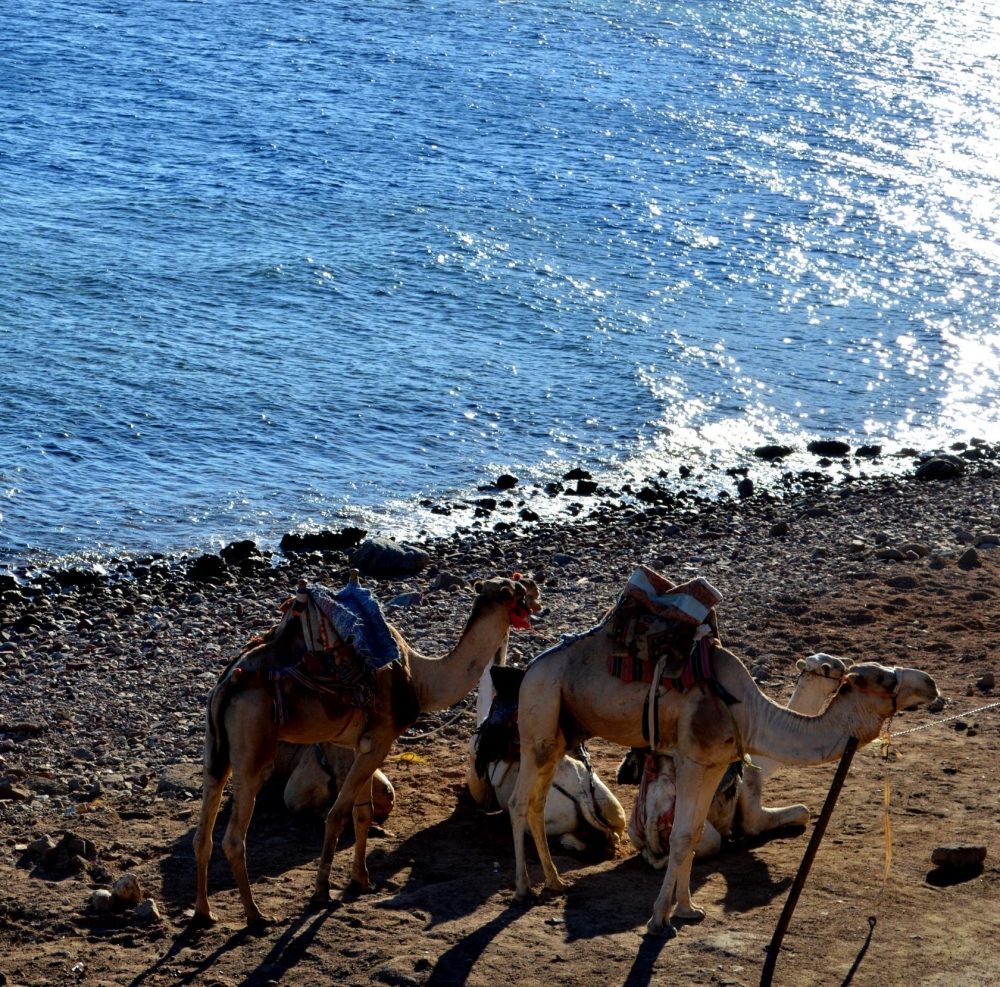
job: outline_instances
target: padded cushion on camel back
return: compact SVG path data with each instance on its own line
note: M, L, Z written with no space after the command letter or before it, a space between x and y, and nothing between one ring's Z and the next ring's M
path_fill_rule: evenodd
M490 669L490 675L498 698L517 700L520 687L527 670L509 666L492 665Z
M484 777L490 763L500 760L513 760L519 758L519 737L517 727L519 689L526 670L504 666L491 666L490 673L496 692L488 715L477 731L475 769L479 777Z

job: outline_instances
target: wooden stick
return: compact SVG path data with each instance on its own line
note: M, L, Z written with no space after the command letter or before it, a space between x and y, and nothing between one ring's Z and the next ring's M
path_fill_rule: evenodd
M772 982L775 964L787 929L836 803L859 742L852 736L848 741L821 812L818 819L770 943L767 948L768 956L763 968L760 987L768 987Z

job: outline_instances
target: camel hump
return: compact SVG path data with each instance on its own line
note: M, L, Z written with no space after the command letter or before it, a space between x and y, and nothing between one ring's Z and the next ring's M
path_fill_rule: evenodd
M520 687L527 670L508 666L501 666L493 665L490 669L490 675L498 697L502 700L512 699L516 701L518 697Z

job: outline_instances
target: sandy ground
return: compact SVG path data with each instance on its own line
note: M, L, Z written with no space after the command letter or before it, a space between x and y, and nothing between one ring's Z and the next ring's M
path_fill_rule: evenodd
M538 985L757 984L769 941L810 832L788 831L726 845L719 856L695 864L692 886L708 917L666 942L643 935L661 879L626 842L613 859L589 860L557 852L555 859L571 890L524 909L513 902L513 854L508 819L479 812L463 792L470 715L427 740L396 745L421 757L385 766L397 790L397 808L370 842L369 864L377 891L315 914L305 911L321 843L320 816L291 817L273 795L262 798L249 832L248 864L260 903L279 920L261 933L246 932L227 862L218 848L227 816L220 815L210 879L218 926L201 932L187 928L196 885L191 841L198 809L198 767L189 745L150 767L158 782L125 786L16 811L10 802L0 824L0 984L345 984ZM949 704L943 712L909 711L895 717L893 731L936 725L898 738L890 764L892 867L879 905L886 851L883 823L884 762L871 746L857 755L777 961L775 984L938 985L1000 984L1000 707L942 723L944 719L1000 700L974 683L995 667L1000 633L1000 549L981 549L979 568L957 564L964 547L957 529L997 530L998 487L995 479L951 485L912 487L754 507L668 533L669 518L657 518L630 535L600 524L539 536L503 559L543 577L546 608L534 633L517 638L513 657L528 657L564 631L587 628L611 601L635 561L647 561L675 575L698 571L727 594L719 612L726 643L760 673L763 688L784 703L792 690L795 658L819 650L920 668L934 675ZM469 599L457 592L392 616L435 654L458 633ZM91 894L127 870L136 874L161 907L163 920L141 925L131 913L101 917L88 908ZM45 832L57 837L67 828L94 843L98 854L89 870L67 875L43 869L25 845ZM819 813L836 765L784 770L765 785L765 804L805 803ZM5 735L4 757L18 784L31 788L44 755L73 743L69 726L38 735ZM986 865L958 874L931 867L932 849L954 841L988 846ZM910 539L929 542L931 555L894 565L871 556L879 531L894 545ZM613 782L622 751L596 739L590 746L598 771L629 810L635 792ZM211 682L169 695L194 717ZM439 560L467 572L497 560L466 551ZM334 886L347 884L350 854L343 846L334 863ZM793 524L790 537L769 537L769 524L784 517ZM205 673L190 662L180 668L183 683ZM552 565L552 551L570 553L577 564ZM244 631L235 619L226 632L236 640ZM380 591L421 587L415 579ZM541 874L532 850L532 876L540 886Z

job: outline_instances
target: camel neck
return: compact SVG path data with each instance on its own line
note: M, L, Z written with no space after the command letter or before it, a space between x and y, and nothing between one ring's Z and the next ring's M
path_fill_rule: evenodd
M486 606L466 629L453 649L440 658L427 657L411 649L408 653L410 672L419 700L421 712L429 712L446 709L462 699L475 687L485 669L498 650L505 647L510 625L508 613L502 604Z

